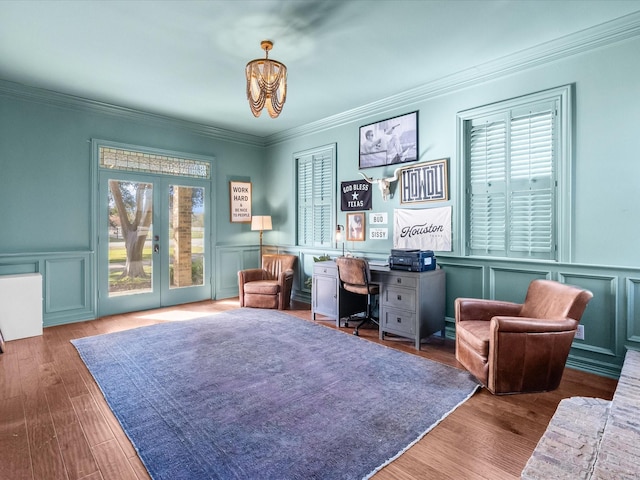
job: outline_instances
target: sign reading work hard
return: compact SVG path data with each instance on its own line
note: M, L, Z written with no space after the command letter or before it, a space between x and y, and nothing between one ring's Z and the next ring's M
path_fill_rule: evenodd
M230 221L233 223L250 223L252 215L251 211L252 191L252 186L250 182L229 181L230 201Z
M393 248L403 248L440 251L451 251L451 206L438 208L424 209L394 209L394 229Z

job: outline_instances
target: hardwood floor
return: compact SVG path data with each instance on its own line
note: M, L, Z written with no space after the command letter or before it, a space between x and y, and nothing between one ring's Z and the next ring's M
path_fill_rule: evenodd
M148 474L106 403L99 389L69 339L118 331L169 320L182 320L239 307L237 299L195 303L171 308L106 317L99 320L45 328L43 336L6 342L6 353L0 355L0 477L15 480L106 480L149 479ZM615 380L566 369L560 388L554 392L496 397L482 389L445 419L422 439L399 458L375 475L375 480L448 479L517 479L561 399L572 396L591 396L610 399L616 386ZM412 341L399 339L384 341L385 345L456 367L453 340L433 338L417 352ZM294 303L289 313L311 322L309 305ZM378 343L377 330L362 329L362 337ZM335 328L335 321L317 320L330 328ZM341 328L349 335L353 330Z

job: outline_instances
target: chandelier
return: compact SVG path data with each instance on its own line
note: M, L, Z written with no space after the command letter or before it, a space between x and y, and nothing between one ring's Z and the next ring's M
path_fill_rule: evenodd
M266 55L264 59L256 59L249 62L246 67L247 91L247 98L252 112L255 117L259 117L265 105L270 115L273 118L278 117L281 112L286 99L286 89L287 69L285 65L280 62L268 58L268 54L274 45L271 41L265 40L261 42L261 48L265 51Z

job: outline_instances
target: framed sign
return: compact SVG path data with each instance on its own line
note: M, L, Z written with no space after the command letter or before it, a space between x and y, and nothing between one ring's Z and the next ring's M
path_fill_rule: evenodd
M444 201L448 200L448 182L447 165L449 158L438 160L416 165L402 169L400 175L400 191L401 195L400 202L404 204L433 201Z
M346 239L348 241L364 241L365 239L364 235L365 229L365 215L362 211L358 213L348 213L346 217L346 230L347 228Z
M372 240L384 240L388 239L388 228L385 228L377 227L375 228L370 228L369 231L369 239Z
M372 225L386 225L388 221L388 216L387 212L380 212L378 213L370 213L369 216L369 224Z
M251 210L251 198L252 186L251 182L230 181L230 221L233 223L250 223L252 215Z
M387 119L376 123L361 126L359 130L359 169L416 161L418 157L418 111Z
M372 209L372 197L371 184L365 180L341 182L341 211L368 210Z

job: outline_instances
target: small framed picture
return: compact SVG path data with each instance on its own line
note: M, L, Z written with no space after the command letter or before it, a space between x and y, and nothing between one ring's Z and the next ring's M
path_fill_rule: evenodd
M418 159L418 111L409 113L363 126L359 128L359 169L397 164L414 161Z
M346 217L346 241L365 241L365 213L360 212L358 213L348 213Z

